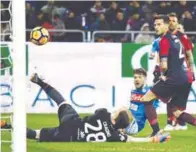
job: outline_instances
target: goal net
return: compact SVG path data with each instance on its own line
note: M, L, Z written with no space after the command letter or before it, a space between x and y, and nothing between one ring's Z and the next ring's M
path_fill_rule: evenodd
M26 113L25 106L26 108L25 101L26 82L25 71L25 1L23 0L18 1L18 0L1 1L1 8L0 6L1 13L1 38L0 49L1 47L0 56L0 116L0 125L1 123L0 132L0 151L15 152L26 152ZM5 124L11 124L11 130L9 126L7 129Z

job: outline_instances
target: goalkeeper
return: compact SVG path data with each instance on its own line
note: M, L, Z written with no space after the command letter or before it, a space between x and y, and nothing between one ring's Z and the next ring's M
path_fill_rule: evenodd
M166 141L170 138L169 133L160 133L153 137L139 138L129 136L120 132L119 133L119 129L125 128L129 125L131 116L130 112L126 109L120 109L111 114L105 109L99 109L92 115L81 119L78 114L65 100L57 90L48 84L44 82L39 78L36 73L31 79L31 81L37 84L56 102L59 107L58 112L59 126L51 128L43 128L39 130L27 129L27 138L37 140L41 142L62 142L60 141L67 142L75 141L92 142L107 142L105 141L114 142L162 142Z

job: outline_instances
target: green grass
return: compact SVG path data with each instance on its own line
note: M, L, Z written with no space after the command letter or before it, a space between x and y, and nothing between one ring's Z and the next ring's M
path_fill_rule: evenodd
M27 140L27 152L114 152L168 152L196 152L196 128L195 128L191 126L187 126L190 128L186 131L179 131L171 132L172 138L169 142L163 144L143 143L75 143L41 143L31 140ZM38 129L42 127L52 127L58 124L58 120L56 115L52 114L29 114L27 117L27 121L28 127L36 129ZM150 134L151 133L151 129L148 124L147 124L146 128L137 136L146 136ZM10 144L6 143L2 143L2 148L1 152L11 152L10 148ZM166 116L164 115L159 115L159 119L160 125L163 128L165 124L166 120ZM1 138L10 138L10 134L8 133L3 133Z

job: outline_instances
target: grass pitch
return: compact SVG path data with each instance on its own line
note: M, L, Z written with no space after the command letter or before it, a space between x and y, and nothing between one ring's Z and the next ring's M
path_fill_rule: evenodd
M31 140L27 140L27 152L132 152L187 152L196 152L196 128L189 125L187 131L175 131L171 132L172 139L169 142L161 144L145 143L89 143L75 143L77 142L71 143L41 143ZM53 114L28 114L27 117L27 124L29 128L40 129L38 128L47 127L53 127L59 124L58 123L57 115ZM147 124L145 129L140 133L136 136L147 136L151 133L151 129L149 125ZM10 144L8 143L2 143L2 147L1 152L11 152ZM160 125L163 128L166 122L166 116L164 115L159 115L159 119ZM2 139L10 139L10 133L8 132L4 132L6 133L2 133Z

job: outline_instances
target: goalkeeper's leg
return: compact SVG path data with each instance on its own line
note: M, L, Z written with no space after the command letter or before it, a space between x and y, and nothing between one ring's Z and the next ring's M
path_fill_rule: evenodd
M35 130L27 128L26 134L27 132L27 138L30 139L39 139L40 134L40 130Z
M50 97L56 102L58 106L62 104L64 101L65 103L65 100L59 92L54 88L48 84L42 81L39 77L37 73L36 73L31 77L30 81L31 79L31 82L38 84L46 93Z

